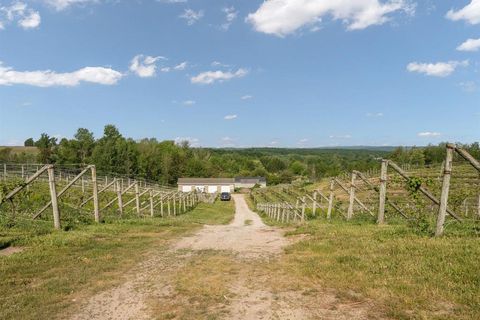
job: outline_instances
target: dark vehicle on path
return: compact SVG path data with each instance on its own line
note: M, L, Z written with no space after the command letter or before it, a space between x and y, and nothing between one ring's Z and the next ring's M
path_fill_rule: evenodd
M229 192L222 192L220 196L221 201L229 201L231 200L231 196Z

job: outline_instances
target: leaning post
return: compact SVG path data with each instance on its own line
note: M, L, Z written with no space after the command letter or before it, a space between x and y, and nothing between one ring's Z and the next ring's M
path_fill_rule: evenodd
M446 155L443 176L442 189L441 193L439 210L437 218L436 230L435 235L436 237L443 235L447 208L448 204L448 200L450 184L453 157L453 153L455 149L455 145L451 144L446 144Z

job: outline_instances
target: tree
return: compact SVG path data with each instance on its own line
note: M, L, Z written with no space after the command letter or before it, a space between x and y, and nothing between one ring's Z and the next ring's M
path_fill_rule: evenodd
M57 140L55 137L51 137L47 134L46 133L42 133L40 139L35 142L35 146L39 149L38 160L41 163L50 163L54 162L54 157L53 150L56 145Z
M88 159L91 157L92 153L95 143L94 134L87 129L83 128L79 128L76 133L74 137L78 142L77 146L78 148L78 157L80 162L84 164L87 163Z
M33 139L34 138L29 138L25 140L24 145L26 147L33 147L35 143Z

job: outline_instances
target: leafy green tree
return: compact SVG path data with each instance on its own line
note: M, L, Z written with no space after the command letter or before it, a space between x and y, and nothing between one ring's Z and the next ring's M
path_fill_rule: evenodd
M35 143L33 138L29 138L25 140L24 145L26 147L30 147L34 146Z
M56 145L57 141L58 140L54 137L50 137L47 133L42 133L40 139L35 142L35 146L39 149L38 160L41 163L50 163L54 162L55 157L54 156L53 150Z

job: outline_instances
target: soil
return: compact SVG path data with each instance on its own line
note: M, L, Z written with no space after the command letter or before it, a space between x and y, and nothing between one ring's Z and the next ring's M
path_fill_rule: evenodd
M242 194L232 195L236 208L234 220L228 225L206 226L195 234L173 242L166 248L158 248L125 277L124 281L118 286L90 297L85 301L80 301L78 311L70 318L76 320L113 319L246 319L250 320L261 319L371 319L372 315L369 301L346 302L338 298L334 291L323 290L313 283L300 280L293 280L289 273L280 268L283 248L291 243L280 230L265 225L257 214L249 209ZM206 300L195 304L196 297L181 292L178 288L178 272L197 272L188 265L205 252L216 255L236 266L236 271L223 276L229 280L224 284L230 292L219 301ZM209 276L215 276L216 268L211 268ZM193 313L192 309L203 308L201 313ZM193 274L193 280L206 274Z

